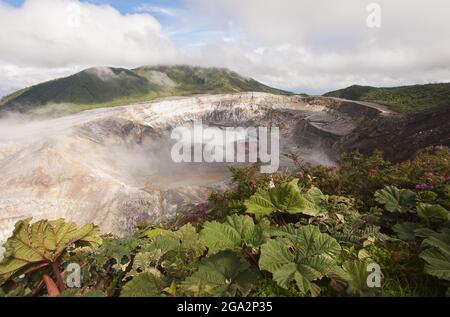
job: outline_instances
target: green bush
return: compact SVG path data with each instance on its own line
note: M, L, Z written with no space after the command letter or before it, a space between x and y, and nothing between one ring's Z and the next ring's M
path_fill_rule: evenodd
M178 218L160 227L142 225L130 237L120 238L110 235L98 236L98 229L91 225L79 228L63 221L19 222L13 235L7 242L5 258L0 264L0 296L113 296L396 296L444 296L449 288L450 225L449 220L449 148L435 147L421 152L411 161L394 164L385 161L379 152L367 158L356 152L341 157L338 169L300 164L297 170L269 175L258 175L256 166L231 169L236 185L227 191L212 193L209 207L203 207L196 213ZM80 263L82 276L82 288L77 290L55 290L51 282L52 276L60 282L68 263ZM370 274L367 266L372 263L378 264L381 270L381 288L370 288L367 279ZM28 248L21 248L19 241L27 241ZM63 240L54 238L60 234Z

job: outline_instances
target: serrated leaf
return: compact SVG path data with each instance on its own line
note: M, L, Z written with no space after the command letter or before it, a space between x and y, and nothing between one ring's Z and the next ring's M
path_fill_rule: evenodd
M140 242L136 237L131 236L127 238L121 239L114 237L105 237L102 245L90 255L90 260L94 266L98 269L103 269L106 264L113 260L118 269L122 264L128 264L132 260L132 256L135 251L139 246Z
M101 244L102 240L99 235L99 228L93 225L88 225L78 228L75 223L67 222L63 220L50 221L42 220L30 225L31 218L17 222L12 236L7 241L4 246L5 250L4 258L0 264L0 285L13 276L23 271L44 263L51 263L57 260L67 248L75 244L82 245L89 245L95 248Z
M212 254L225 250L239 249L245 246L258 246L264 241L264 234L263 229L260 225L255 225L252 218L248 216L243 216L234 215L226 217L226 222L222 223L215 221L205 223L200 233L200 241L209 249L209 253Z
M156 273L155 268L158 263L163 255L160 250L157 250L153 252L141 252L137 254L134 258L133 265L130 271L126 275L124 279L128 279L130 277L134 277L144 272L150 272L154 274Z
M394 186L388 186L381 190L378 190L375 194L375 199L379 204L383 205L386 210L393 213L405 213L411 210L415 204L416 200L416 195L413 191L406 189L399 189Z
M310 216L318 216L326 213L323 204L325 197L321 191L316 187L312 187L305 194L301 196L301 200L303 205L302 207L296 210L292 213L301 213Z
M301 194L298 184L298 178L291 181L267 190L262 190L260 189L244 203L248 213L254 214L257 219L267 216L275 212L285 212L293 214L297 214L300 213L311 216L316 216L326 212L322 206L324 197L325 197L319 189L314 187L308 190L305 194Z
M123 286L120 297L160 297L162 290L168 286L167 282L162 278L155 275L149 272L144 272L135 277L130 281Z
M426 273L437 277L443 279L450 281L450 230L447 229L440 233L436 233L431 234L428 238L424 240L422 245L425 249L421 252L420 256L426 263L424 270Z
M424 272L431 275L435 276L441 279L450 280L450 256L444 253L437 249L430 248L423 251L420 256L427 264L425 265Z
M408 222L404 222L404 223L394 225L392 228L394 232L396 232L399 238L399 239L407 241L410 240L414 240L416 237L416 230L423 228L422 224Z
M243 296L247 296L256 283L256 274L250 269L250 265L236 253L229 251L225 251L203 259L198 270L191 276L186 279L182 284L182 288L188 293L197 296L235 296L239 295Z
M449 219L449 212L443 207L439 205L435 205L422 203L418 203L420 204L417 204L417 212L418 216L424 220L428 224L438 224L447 222Z
M181 252L192 252L195 257L201 256L204 252L204 248L202 244L199 239L199 235L195 228L192 224L187 224L178 230L174 231L158 228L150 229L144 232L144 236L150 238L152 242L148 249L155 250L159 249L163 254L173 250L177 250Z
M348 286L346 290L347 294L351 295L366 296L374 296L375 292L373 289L369 288L367 283L367 279L370 273L367 270L367 263L363 261L348 261L343 264L343 269L341 274L339 274L341 279L342 279L346 282Z
M280 231L283 235L262 245L261 250L261 256L259 262L260 269L271 272L275 281L283 288L288 289L293 280L302 292L310 291L315 296L317 288L311 282L321 279L324 276L334 276L339 270L334 258L341 252L340 246L335 239L326 234L320 232L319 228L312 226L305 226L298 228L291 226L287 226L284 231Z
M271 214L277 210L277 206L272 203L271 198L269 191L258 189L256 193L243 203L247 207L247 212L254 214L257 219L258 219Z

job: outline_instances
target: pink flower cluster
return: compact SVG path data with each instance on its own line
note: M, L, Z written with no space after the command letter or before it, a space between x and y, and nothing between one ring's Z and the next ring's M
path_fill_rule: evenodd
M415 189L418 190L427 190L431 189L431 190L435 189L435 186L431 184L432 185L424 184L416 184Z

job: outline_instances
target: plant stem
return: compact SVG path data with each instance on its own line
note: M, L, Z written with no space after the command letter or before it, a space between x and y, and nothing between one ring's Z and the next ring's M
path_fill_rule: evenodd
M52 268L57 280L57 284L60 291L60 292L64 292L65 290L65 286L63 278L59 268L59 265L57 261L55 261L51 263Z

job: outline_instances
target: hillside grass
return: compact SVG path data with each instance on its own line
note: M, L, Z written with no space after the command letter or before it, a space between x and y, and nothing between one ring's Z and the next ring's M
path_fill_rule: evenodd
M115 68L97 68L89 69L68 77L50 81L27 88L5 97L1 102L8 110L18 110L24 112L49 112L54 114L72 112L97 108L111 107L139 102L151 101L157 98L175 96L186 96L200 94L213 94L247 92L253 91L287 95L292 93L270 87L226 69L216 68L206 68L181 65L179 66L166 66L144 67L131 70ZM173 83L169 84L159 82L157 78L153 78L155 71L168 78ZM106 78L102 77L106 70Z
M433 84L406 86L387 88L379 88L367 86L360 86L356 85L343 89L327 93L323 96L341 98L360 101L372 102L387 106L392 110L399 113L414 113L430 109L439 106L450 105L450 83L442 83L438 84Z
M13 99L18 97L30 89L29 87L17 91L11 94L5 96L0 99L0 106L1 106L7 103L8 101L13 100Z

